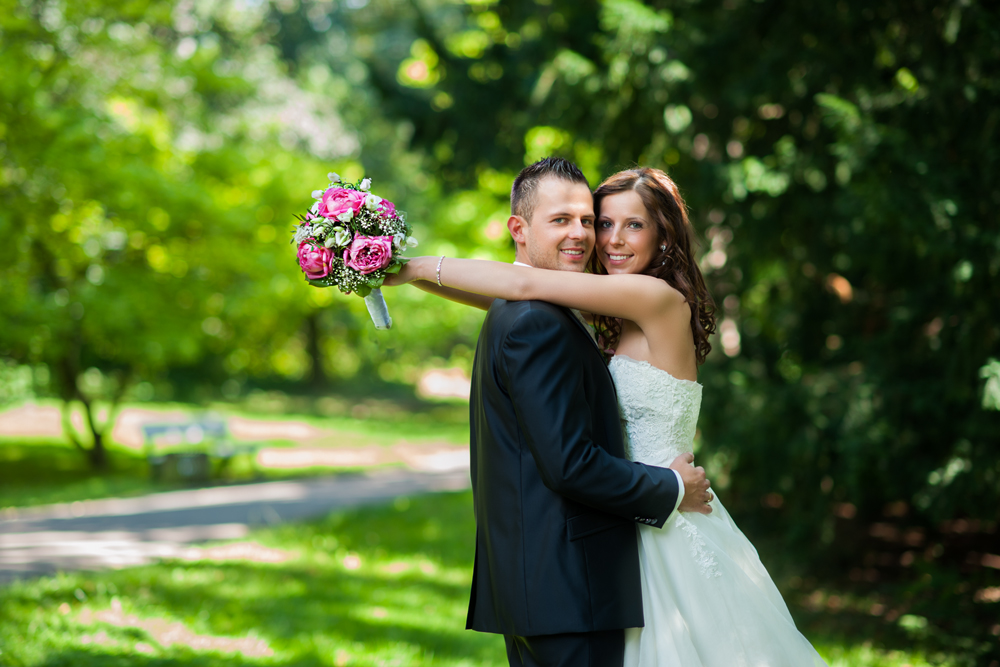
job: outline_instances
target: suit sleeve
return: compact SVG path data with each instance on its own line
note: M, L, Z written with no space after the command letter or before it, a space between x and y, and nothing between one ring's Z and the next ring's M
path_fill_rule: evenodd
M633 462L612 455L594 442L591 411L584 392L582 363L571 354L567 339L576 334L558 314L542 309L529 309L520 315L509 331L503 345L503 358L507 376L506 383L514 404L519 425L545 485L557 493L593 508L660 528L676 507L679 495L678 478L673 470Z

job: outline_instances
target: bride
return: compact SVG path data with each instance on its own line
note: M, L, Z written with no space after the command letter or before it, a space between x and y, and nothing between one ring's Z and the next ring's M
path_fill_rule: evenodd
M413 258L388 284L413 283L419 287L465 304L488 308L493 299L545 301L586 312L608 354L627 436L628 455L634 461L665 467L679 455L691 452L702 393L696 371L711 349L709 337L715 328L712 301L693 254L693 234L684 203L674 182L660 169L640 168L617 172L594 191L596 251L590 274L540 269L487 261L432 257ZM710 514L675 512L662 528L637 524L645 627L626 630L625 661L626 667L666 665L689 667L785 666L796 667L825 664L795 625L782 598L754 550L717 497L712 498ZM516 238L527 231L513 217L511 231Z

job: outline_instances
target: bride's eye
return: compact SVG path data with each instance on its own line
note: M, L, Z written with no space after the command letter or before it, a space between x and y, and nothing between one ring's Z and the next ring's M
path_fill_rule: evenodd
M596 225L598 229L606 229L611 227L612 225L610 221L606 220L599 220Z
M642 229L643 227L643 223L636 221L632 221L634 222L629 223L629 227L633 229Z

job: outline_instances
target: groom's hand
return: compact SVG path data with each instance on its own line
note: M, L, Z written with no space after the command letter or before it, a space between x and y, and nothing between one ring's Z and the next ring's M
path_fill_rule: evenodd
M694 458L692 453L684 453L676 458L668 467L679 472L684 483L684 496L678 508L681 512L695 512L705 514L710 514L712 510L709 504L713 497L709 490L710 482L706 478L704 468L700 466L696 467L692 465Z

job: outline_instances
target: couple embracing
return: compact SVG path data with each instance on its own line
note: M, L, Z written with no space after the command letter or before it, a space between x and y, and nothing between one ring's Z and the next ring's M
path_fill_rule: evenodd
M513 183L508 227L516 246L515 264L440 257L413 258L388 284L408 283L455 301L488 309L475 356L471 402L471 471L477 527L475 566L467 628L504 635L511 666L592 667L804 666L825 664L798 630L755 550L711 491L703 469L693 466L692 448L702 391L696 372L710 350L709 335L714 331L713 304L693 255L694 236L678 188L665 173L648 167L623 171L605 180L593 194L579 168L564 159L548 158L525 168Z

